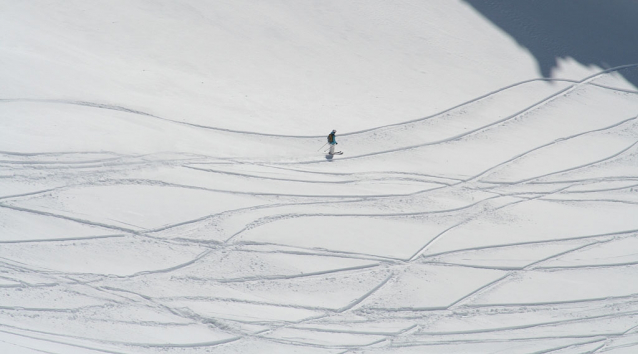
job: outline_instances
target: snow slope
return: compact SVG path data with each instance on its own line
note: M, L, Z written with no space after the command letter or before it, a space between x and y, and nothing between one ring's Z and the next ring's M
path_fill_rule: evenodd
M638 59L611 68L583 65L568 58L560 60L551 78L541 77L533 56L468 4L460 1L184 1L54 1L44 2L3 2L0 14L0 204L0 353L499 353L634 353L638 348L638 90L624 77L638 69ZM327 157L320 147L333 127L344 155Z

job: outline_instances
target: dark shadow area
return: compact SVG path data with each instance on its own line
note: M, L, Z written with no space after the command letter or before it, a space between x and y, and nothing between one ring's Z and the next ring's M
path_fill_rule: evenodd
M543 77L551 77L552 69L556 67L558 59L570 57L584 65L595 65L605 69L638 62L638 0L464 0L481 14L510 35L522 46L526 47L535 56ZM618 71L638 89L638 69L632 68Z
M327 159L325 160L331 161L332 161L332 160L334 156L329 154L326 154L325 158Z

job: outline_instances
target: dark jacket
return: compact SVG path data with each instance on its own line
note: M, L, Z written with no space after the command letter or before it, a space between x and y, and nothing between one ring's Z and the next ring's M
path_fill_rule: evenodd
M334 145L337 144L335 135L336 134L331 132L328 136L327 138L328 142L330 145Z

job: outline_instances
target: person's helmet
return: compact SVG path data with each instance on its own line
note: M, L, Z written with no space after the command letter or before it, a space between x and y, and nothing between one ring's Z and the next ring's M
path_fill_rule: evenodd
M332 130L332 133L336 133L336 130Z

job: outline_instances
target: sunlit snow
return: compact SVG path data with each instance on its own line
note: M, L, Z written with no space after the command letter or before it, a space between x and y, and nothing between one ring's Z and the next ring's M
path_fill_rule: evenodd
M638 70L638 59L610 68L558 57L551 77L543 77L532 53L467 2L443 0L419 1L141 1L5 1L0 1L0 353L143 353L289 353L330 354L361 353L638 353L638 91L627 78ZM326 156L325 135L336 128L339 155Z

